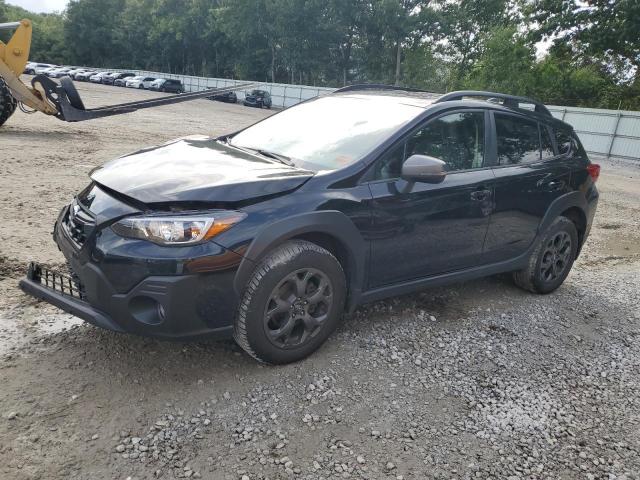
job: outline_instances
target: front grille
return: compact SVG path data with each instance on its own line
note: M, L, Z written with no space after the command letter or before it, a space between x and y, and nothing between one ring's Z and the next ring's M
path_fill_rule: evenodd
M80 206L75 199L70 206L66 216L63 221L63 225L68 236L78 247L82 247L85 243L87 239L93 231L96 225L95 220L91 215Z

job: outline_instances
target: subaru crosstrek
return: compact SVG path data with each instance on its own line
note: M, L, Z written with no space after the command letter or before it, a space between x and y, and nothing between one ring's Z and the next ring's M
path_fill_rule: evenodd
M91 183L59 214L53 237L71 267L68 275L32 263L20 286L27 292L102 328L164 338L195 339L208 335L231 336L252 356L267 363L284 363L301 359L317 349L337 326L343 314L364 303L433 286L511 271L516 284L530 291L548 294L564 282L589 233L597 203L599 166L590 162L572 127L552 116L544 105L529 99L485 92L455 92L443 96L382 86L352 86L289 108L236 133L219 137L188 137L119 158L91 173Z

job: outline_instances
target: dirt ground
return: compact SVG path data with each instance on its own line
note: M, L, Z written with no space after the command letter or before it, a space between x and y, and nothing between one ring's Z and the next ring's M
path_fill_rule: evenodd
M584 251L564 285L552 295L536 296L517 289L505 275L418 293L359 308L315 356L285 368L257 365L231 342L171 343L102 331L22 294L16 285L29 259L58 265L63 260L49 236L58 210L88 183L90 169L118 155L189 134L220 134L250 124L271 112L202 100L89 122L69 124L38 114L17 113L0 131L0 479L99 479L196 478L224 479L433 478L573 478L640 479L640 167L606 162L598 184L601 197L595 224ZM90 106L127 101L156 94L82 83L78 89Z

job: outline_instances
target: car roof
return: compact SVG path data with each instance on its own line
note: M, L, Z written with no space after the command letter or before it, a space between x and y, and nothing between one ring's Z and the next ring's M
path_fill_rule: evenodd
M426 109L439 104L445 104L458 105L462 107L488 109L510 113L517 113L528 116L538 121L556 126L573 129L570 125L552 116L549 110L542 103L529 98L491 92L471 91L452 92L447 94L442 94L409 88L381 85L355 85L341 88L330 95L335 96L367 98L374 100L396 101L400 103Z
M441 95L432 93L422 92L395 91L377 90L364 90L362 91L349 91L334 93L333 96L337 96L345 98L352 98L383 102L394 102L401 104L409 105L421 108L426 108L433 104Z

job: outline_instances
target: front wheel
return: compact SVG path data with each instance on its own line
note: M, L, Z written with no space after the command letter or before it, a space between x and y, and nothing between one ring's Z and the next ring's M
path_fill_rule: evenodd
M303 359L318 349L336 328L342 316L346 295L346 282L343 270L337 259L327 250L311 242L296 240L287 242L274 250L258 265L249 281L242 299L234 326L234 337L239 346L257 360L272 364L285 364Z
M0 78L0 127L9 119L16 109L17 103L6 84L2 78Z
M527 267L513 274L514 282L523 289L542 294L549 293L557 289L564 281L570 272L578 251L578 235L574 223L566 217L557 217L538 240L536 246L529 259Z

